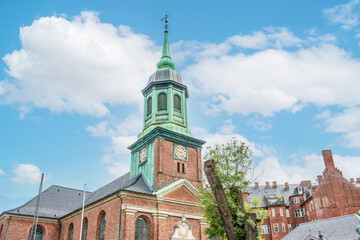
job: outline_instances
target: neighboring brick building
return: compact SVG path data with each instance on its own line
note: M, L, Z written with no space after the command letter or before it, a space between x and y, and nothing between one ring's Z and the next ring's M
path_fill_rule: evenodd
M318 185L312 185L310 180L301 181L299 184L290 184L286 182L284 185L279 185L275 182L270 183L266 182L265 186L261 186L257 183L253 186L248 188L245 198L250 202L256 198L261 201L261 207L269 211L270 216L266 218L260 227L262 232L262 237L266 240L273 240L281 239L301 223L351 214L355 214L360 208L360 189L343 177L341 172L335 166L332 155L330 150L325 150L322 152L325 165L325 169L322 175L318 176Z
M150 76L148 84L143 91L144 99L144 129L139 135L137 141L129 147L131 154L131 165L130 172L99 189L91 193L86 193L85 208L83 222L82 239L96 240L133 239L145 240L166 239L207 239L202 230L207 226L199 207L199 201L196 197L198 189L202 183L201 148L205 142L192 137L187 122L187 105L188 91L186 86L182 84L181 76L176 71L170 56L167 30L165 33L163 55L157 66L157 71ZM56 186L52 186L46 190L42 194L37 231L37 240L61 240L80 239L83 191ZM36 197L22 206L12 210L6 211L0 215L0 240L20 240L29 239L36 203Z

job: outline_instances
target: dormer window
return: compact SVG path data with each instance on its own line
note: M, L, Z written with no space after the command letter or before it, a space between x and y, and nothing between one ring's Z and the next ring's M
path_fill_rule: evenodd
M176 95L174 95L174 109L181 112L181 100L180 96Z
M158 96L158 111L163 110L167 110L167 95L164 93L160 93Z

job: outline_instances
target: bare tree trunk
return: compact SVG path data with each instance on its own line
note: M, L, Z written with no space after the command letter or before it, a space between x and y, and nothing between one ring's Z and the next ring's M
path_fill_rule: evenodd
M204 170L207 178L211 187L213 193L215 197L220 215L222 220L225 232L228 240L235 240L234 228L233 223L233 219L225 193L222 185L218 178L215 174L214 169L215 171L215 163L212 159L204 162Z

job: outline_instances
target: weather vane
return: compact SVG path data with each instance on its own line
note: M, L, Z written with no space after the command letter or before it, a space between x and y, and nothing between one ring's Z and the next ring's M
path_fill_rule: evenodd
M166 32L168 28L168 18L172 15L165 14L165 17L162 18L161 21L165 21L165 26L164 27Z

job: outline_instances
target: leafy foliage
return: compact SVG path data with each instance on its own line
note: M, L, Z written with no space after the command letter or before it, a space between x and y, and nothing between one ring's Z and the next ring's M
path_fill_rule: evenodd
M236 239L244 239L245 235L245 222L249 223L251 226L255 227L255 223L251 219L246 216L245 212L255 212L258 217L262 218L266 217L267 211L259 208L253 208L249 205L244 203L242 199L242 195L244 191L256 178L254 172L255 166L253 158L253 154L250 148L243 142L238 141L235 137L228 144L216 144L213 148L208 147L204 157L205 160L214 159L216 167L215 172L224 189L229 205L230 210L232 215ZM210 226L205 229L205 233L209 235L210 238L215 237L220 237L226 240L226 236L216 201L211 189L200 189L200 192L198 196L202 202L201 208ZM255 204L259 204L261 201L254 201ZM258 239L261 239L259 231L258 233Z

